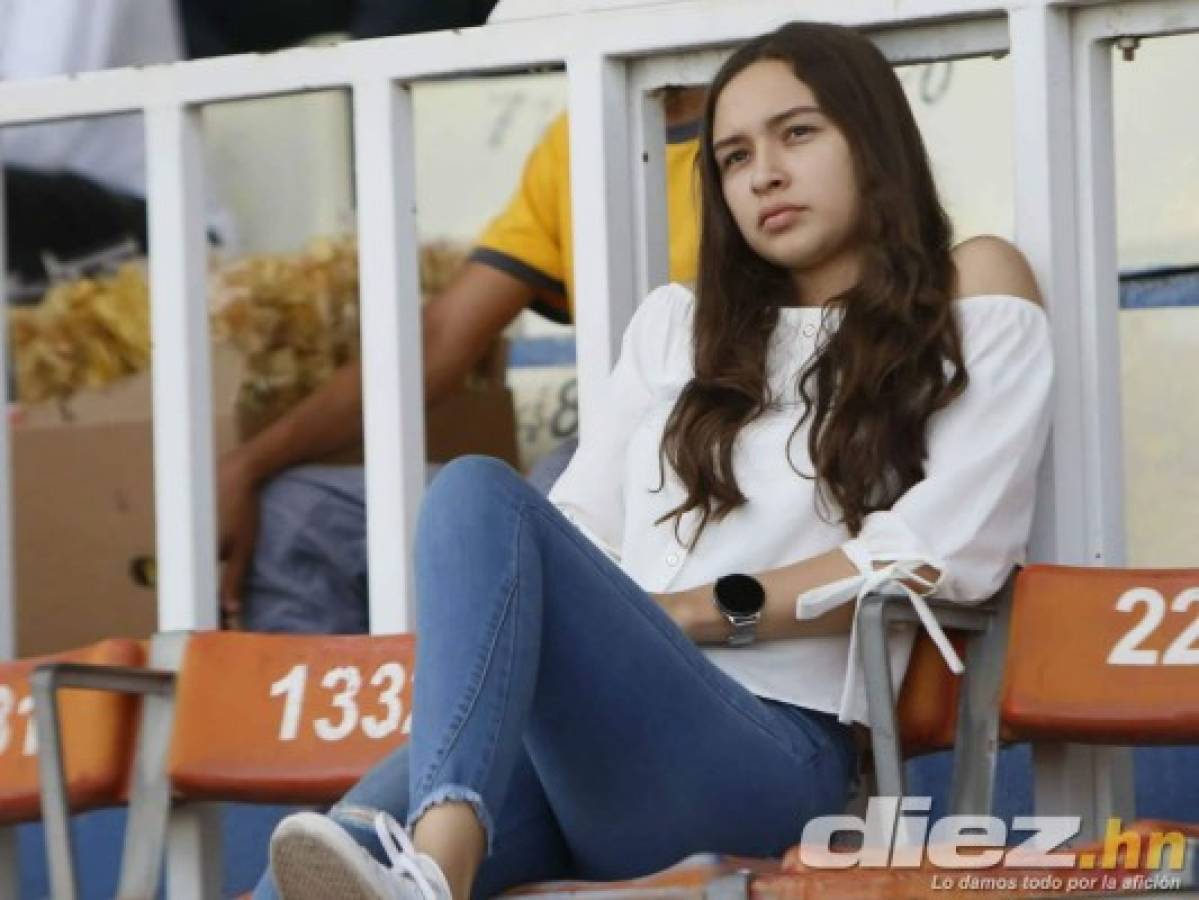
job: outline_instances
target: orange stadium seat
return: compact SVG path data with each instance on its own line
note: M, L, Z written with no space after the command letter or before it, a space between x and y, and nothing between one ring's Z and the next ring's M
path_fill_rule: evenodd
M0 824L8 825L41 817L36 747L37 742L29 677L37 666L51 662L73 662L100 665L139 666L144 662L144 651L136 641L117 639L54 655L0 664ZM71 811L78 812L116 804L123 799L132 747L136 702L133 698L71 691L59 700L64 722L62 739L67 789Z
M1079 568L1040 565L1027 568L1018 583L1011 626L1011 642L1002 702L1002 718L1018 739L1120 744L1181 744L1199 742L1199 578L1199 570L1161 570Z
M1199 570L1134 570L1035 565L1020 571L1014 587L999 711L1004 740L1130 745L1196 743L1199 739L1199 686L1194 666L1199 665ZM1120 824L1118 842L1098 841L1069 848L1077 860L1076 867L973 870L973 874L1010 880L999 894L1014 897L1096 893L1107 895L1156 893L1150 880L1177 890L1192 891L1199 886L1199 823L1139 821ZM978 890L952 889L969 871L937 869L925 859L915 868L824 870L804 867L798 846L788 852L777 872L760 874L752 880L749 896L763 900L801 900L830 897L870 900L980 895ZM1157 858L1150 850L1155 839L1164 850ZM1159 840L1173 832L1177 845ZM1111 864L1100 869L1098 863L1110 854Z
M935 645L922 631L915 642L898 700L897 713L901 747L905 758L951 748L954 742L959 698L959 679L948 670ZM964 660L969 657L965 639L960 633L950 634L950 641Z
M152 641L150 675L165 679L161 688L147 681L129 797L130 806L119 896L152 896L159 881L171 804L188 801L229 801L321 804L334 801L388 751L407 741L415 644L412 636L319 636L207 632L159 634ZM53 687L84 686L103 690L104 669L59 664L42 668ZM63 701L62 720L66 729L75 713ZM60 896L60 883L52 883L55 898Z
M1199 569L1119 569L1038 565L1027 568L1020 578L1015 595L1001 713L1007 731L1018 740L1118 746L1199 744ZM1189 870L1183 875L1187 889L1199 888L1199 823L1167 822L1132 822L1121 827L1136 832L1175 832L1186 836Z
M175 793L185 798L255 802L332 803L348 790L383 754L407 741L415 644L413 636L308 636L210 632L191 636L176 681L176 713L167 769Z
M70 690L61 697L60 708L64 723L60 739L64 769L60 777L68 814L116 805L124 801L134 739L137 700L129 697ZM0 829L42 817L37 731L30 677L36 668L50 662L129 667L144 663L144 650L137 641L113 639L68 652L0 664ZM67 846L66 859L71 857Z

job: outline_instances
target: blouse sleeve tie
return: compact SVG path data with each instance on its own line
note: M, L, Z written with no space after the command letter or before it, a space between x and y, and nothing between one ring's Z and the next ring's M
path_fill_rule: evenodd
M938 649L950 670L957 675L964 671L964 665L924 598L934 592L942 580L945 567L930 559L899 559L874 569L872 561L867 561L868 566L857 574L807 591L798 596L796 604L796 618L802 620L815 618L834 608L852 600L858 601L883 588L891 588L908 598L923 626ZM856 686L857 664L857 620L859 607L855 612L851 629L846 677L840 705L839 719L845 721ZM939 574L937 581L930 581L918 572L923 567L935 568ZM862 561L854 559L855 564L862 568Z

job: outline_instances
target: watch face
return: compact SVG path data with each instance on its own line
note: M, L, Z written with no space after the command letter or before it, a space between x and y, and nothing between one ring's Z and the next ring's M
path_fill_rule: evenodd
M760 582L754 577L741 574L734 574L721 577L715 582L714 593L721 606L734 615L751 615L761 611L765 601L765 592Z

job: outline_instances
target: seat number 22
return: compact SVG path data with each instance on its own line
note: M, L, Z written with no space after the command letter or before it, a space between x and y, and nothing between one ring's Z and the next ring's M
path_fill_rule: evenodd
M1108 655L1107 662L1112 665L1133 666L1174 665L1199 665L1199 646L1195 646L1199 638L1199 616L1159 655L1159 651L1138 646L1163 622L1167 602L1161 593L1151 588L1141 587L1127 590L1117 600L1116 609L1121 612L1131 612L1138 604L1147 607L1145 616L1117 642ZM1199 587L1191 587L1179 593L1170 605L1171 612L1182 613L1199 601Z
M383 739L400 728L405 735L410 732L411 716L405 716L401 696L408 675L402 663L392 661L381 664L369 678L369 686L376 689L372 702L382 708L376 713L361 714L358 703L363 681L362 673L357 666L339 666L328 669L321 678L320 687L334 692L329 702L336 714L317 718L312 723L314 733L321 741L334 742L346 739L358 728L369 739ZM270 696L285 698L278 736L279 741L295 741L299 735L309 672L308 664L297 664L283 677L271 685Z

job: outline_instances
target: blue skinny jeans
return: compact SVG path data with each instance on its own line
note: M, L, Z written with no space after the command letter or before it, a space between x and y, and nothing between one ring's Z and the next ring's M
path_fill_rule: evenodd
M420 514L415 545L418 634L411 741L379 762L329 813L380 860L384 858L371 826L375 810L384 810L410 826L432 804L456 800L471 804L486 832L488 852L476 877L474 897L489 897L518 884L555 878L624 879L652 873L700 851L770 858L797 842L809 818L844 811L858 762L851 732L833 716L757 697L712 664L653 599L505 463L483 457L464 457L446 466L430 486ZM277 897L267 872L254 897Z

